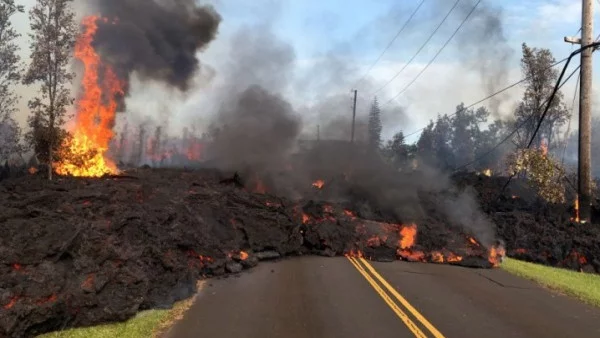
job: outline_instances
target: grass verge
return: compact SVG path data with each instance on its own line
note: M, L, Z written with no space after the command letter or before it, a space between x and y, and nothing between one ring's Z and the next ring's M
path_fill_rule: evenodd
M600 307L600 275L580 272L558 268L550 267L509 258L505 258L501 266L506 271L516 275L536 282L548 288L577 298L589 304Z
M135 317L125 322L119 323L102 325L85 328L79 328L49 333L37 337L39 338L112 338L116 337L123 338L139 338L158 337L165 332L178 320L182 318L184 313L193 304L193 298L176 303L171 310L149 310L138 313Z

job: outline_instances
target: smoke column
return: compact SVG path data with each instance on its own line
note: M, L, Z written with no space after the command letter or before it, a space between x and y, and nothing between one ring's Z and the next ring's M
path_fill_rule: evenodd
M206 47L216 36L221 19L220 15L210 6L199 6L192 0L95 0L95 9L110 21L105 23L100 23L94 42L95 49L99 51L104 61L111 65L121 79L128 79L133 72L137 73L142 80L155 80L172 86L182 91L189 90L190 80L202 66L195 54Z

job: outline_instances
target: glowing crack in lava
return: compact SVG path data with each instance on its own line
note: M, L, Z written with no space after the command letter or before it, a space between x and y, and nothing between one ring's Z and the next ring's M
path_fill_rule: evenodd
M72 131L72 137L63 143L61 151L61 162L55 164L55 169L58 174L85 177L98 177L108 174L116 174L118 171L114 163L106 155L109 148L109 144L114 135L112 128L115 122L115 116L118 106L116 98L124 96L123 83L109 66L102 63L100 56L94 49L92 44L98 28L97 24L100 19L108 24L108 19L95 16L89 16L84 18L82 22L83 30L76 42L74 55L84 66L81 94L77 101L77 112L75 118L75 125Z

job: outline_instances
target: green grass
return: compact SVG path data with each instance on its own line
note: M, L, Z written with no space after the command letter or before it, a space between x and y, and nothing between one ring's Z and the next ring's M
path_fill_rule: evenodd
M541 265L517 260L509 258L505 258L501 266L506 271L516 275L536 282L548 288L577 298L589 304L600 307L600 275L580 272Z
M117 337L122 338L139 338L158 337L160 333L164 332L176 321L181 319L186 310L192 305L193 299L189 299L176 303L171 310L149 310L138 313L135 317L125 322L112 324L102 325L84 328L79 328L49 333L37 337L39 338L113 338Z

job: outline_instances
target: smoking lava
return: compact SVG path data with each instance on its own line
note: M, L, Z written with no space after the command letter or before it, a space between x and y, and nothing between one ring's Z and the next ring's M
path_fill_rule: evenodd
M83 31L76 41L74 56L83 64L82 90L77 102L77 111L72 136L63 143L61 151L61 160L54 164L56 172L62 175L68 175L82 177L99 177L104 175L117 173L117 169L114 163L106 156L110 141L114 137L113 127L115 123L115 116L118 106L118 98L124 96L123 83L109 66L103 63L100 56L93 46L94 38L98 28L98 23L101 19L105 23L109 23L108 19L97 16L86 16L82 22Z

